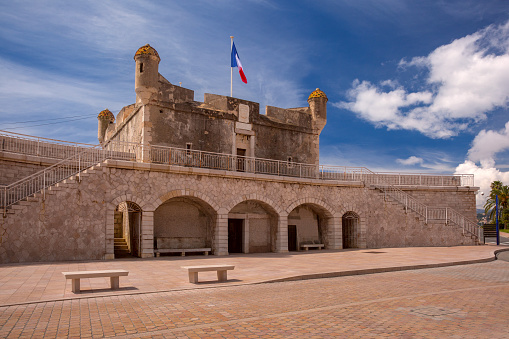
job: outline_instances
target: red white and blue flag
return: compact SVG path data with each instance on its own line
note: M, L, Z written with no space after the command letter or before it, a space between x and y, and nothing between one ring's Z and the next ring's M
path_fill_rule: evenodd
M244 73L242 65L238 54L234 43L232 41L231 60L231 67L238 67L240 76L243 82L247 84L247 79Z

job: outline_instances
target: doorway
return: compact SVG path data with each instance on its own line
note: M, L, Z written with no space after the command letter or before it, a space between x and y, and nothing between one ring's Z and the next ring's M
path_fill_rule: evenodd
M295 225L288 225L288 251L296 251L298 250L297 245L297 226Z
M228 253L243 253L243 227L244 219L228 219Z
M245 171L245 164L246 158L245 160L246 153L246 149L238 148L237 149L237 170L243 172Z

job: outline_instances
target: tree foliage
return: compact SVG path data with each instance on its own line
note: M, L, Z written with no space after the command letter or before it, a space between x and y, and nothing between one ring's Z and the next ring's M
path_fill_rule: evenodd
M484 206L486 215L488 219L491 223L495 223L496 219L496 198L498 195L499 211L499 223L505 225L509 225L509 186L504 184L500 181L495 181L490 184L491 191L487 200Z

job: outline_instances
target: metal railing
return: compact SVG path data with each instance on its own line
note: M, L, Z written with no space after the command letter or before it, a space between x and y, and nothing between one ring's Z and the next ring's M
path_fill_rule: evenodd
M14 137L5 133L0 133L3 142L2 149L11 152L58 158L66 156L63 160L30 176L9 185L1 187L0 205L3 209L5 214L8 207L26 198L74 175L79 175L82 171L107 159L138 161L179 166L221 170L325 180L361 181L368 185L374 185L387 196L402 204L406 210L411 210L425 218L426 223L430 220L441 220L454 223L470 234L479 236L479 226L451 208L431 208L419 202L413 197L394 185L463 186L473 186L473 175L436 175L389 173L375 173L364 167L329 166L298 163L268 159L256 158L170 147L147 145L125 142L108 142L104 147L77 143L67 143L56 140L41 138L30 138L19 134Z
M406 211L410 210L423 217L426 224L432 220L444 222L447 224L451 223L462 229L463 234L467 233L472 236L476 237L477 241L482 237L482 228L475 222L470 220L463 215L452 208L448 207L430 207L420 202L415 198L396 187L391 185L376 185L374 186L384 193L384 199L388 197L403 205Z
M62 160L57 163L31 175L6 186L0 187L1 191L0 198L0 205L2 209L5 217L7 208L20 201L36 193L41 192L45 193L45 189L53 185L71 177L77 175L79 181L81 178L81 173L85 170L107 159L111 158L125 160L131 160L136 157L131 154L115 151L104 150L98 146L90 148L79 148L80 151L66 159Z
M10 152L55 159L66 159L83 151L83 149L98 147L94 145L82 143L69 142L55 139L36 137L28 135L4 131L0 131L0 151Z

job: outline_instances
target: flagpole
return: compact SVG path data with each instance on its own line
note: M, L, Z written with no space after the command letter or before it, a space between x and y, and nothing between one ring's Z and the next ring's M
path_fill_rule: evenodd
M232 82L233 74L233 69L234 68L230 67L231 73L230 90L230 96L233 97L233 80ZM231 50L232 52L233 44L233 36L230 36L231 42ZM230 54L230 65L231 67L231 52Z

